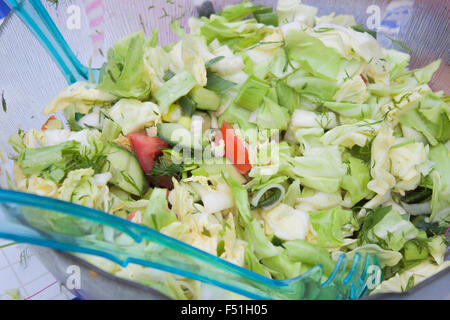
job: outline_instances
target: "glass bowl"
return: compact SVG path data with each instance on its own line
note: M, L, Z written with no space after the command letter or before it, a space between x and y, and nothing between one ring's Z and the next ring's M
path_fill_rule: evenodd
M187 19L191 16L196 16L208 6L202 6L202 0L154 0L150 2L146 0L69 0L56 2L50 1L42 1L71 48L83 64L98 68L105 61L104 52L119 39L134 31L142 30L149 36L153 28L158 27L160 32L160 44L164 45L176 40L177 36L171 31L169 24L172 19L179 19L181 26L187 27ZM450 87L449 16L449 10L443 10L443 1L435 0L420 1L408 0L304 0L302 3L319 7L318 16L326 15L334 12L338 14L353 14L358 25L378 31L380 43L387 48L393 47L398 48L398 42L391 42L391 38L401 41L410 51L412 68L424 66L438 58L442 59L441 67L435 74L430 85L433 90L444 90L448 95ZM10 14L0 26L0 89L6 101L6 112L0 111L0 148L6 155L12 151L7 142L9 136L20 128L25 130L40 127L47 117L42 114L43 109L67 84L55 63L16 15ZM67 277L66 268L71 264L79 264L89 281L89 285L74 293L84 298L93 299L161 299L165 297L156 291L132 282L122 280L102 272L91 265L59 252L43 248L35 248L38 256L60 282L64 283ZM223 6L240 2L239 0L216 0L211 3L215 11L220 11ZM1 169L11 172L12 162L6 159ZM254 1L260 4L276 6L276 0L270 1ZM94 270L102 276L92 277L89 270Z

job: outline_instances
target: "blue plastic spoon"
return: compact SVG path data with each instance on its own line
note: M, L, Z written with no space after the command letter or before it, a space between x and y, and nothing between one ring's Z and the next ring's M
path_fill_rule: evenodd
M372 274L369 267L378 263L367 253L364 260L360 254L355 254L351 267L347 269L347 259L344 253L340 256L332 273L324 283L323 265L317 265L296 278L285 280L273 280L231 263L146 227L106 213L72 203L35 195L0 189L0 237L22 242L34 244L64 251L92 254L109 259L123 266L133 263L161 270L208 283L253 299L355 299L368 292L367 281Z

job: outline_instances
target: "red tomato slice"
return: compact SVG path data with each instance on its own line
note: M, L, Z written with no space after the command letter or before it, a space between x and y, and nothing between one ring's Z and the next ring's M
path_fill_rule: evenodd
M127 220L132 221L134 218L136 214L136 211L132 211L134 212L129 213L127 217Z
M233 163L236 168L241 174L245 174L249 172L252 167L249 160L249 156L248 151L238 136L236 136L233 127L224 120L221 127L221 133L225 143L225 155L228 160Z
M139 162L144 173L149 174L155 162L155 158L161 154L163 148L167 148L168 146L165 142L158 137L150 137L143 133L132 133L128 135L128 136L135 151L137 155Z
M362 74L360 75L365 84L368 84L368 81Z
M52 117L51 115L41 128L42 132L43 131L47 130L47 125L48 125L50 121L55 120L56 120L56 117L52 115Z
M142 224L142 213L137 211L132 211L134 212L129 213L126 219L130 221L138 224Z

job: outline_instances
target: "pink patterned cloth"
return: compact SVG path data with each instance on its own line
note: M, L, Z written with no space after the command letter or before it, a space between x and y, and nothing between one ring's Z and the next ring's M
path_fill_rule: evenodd
M102 0L83 0L85 11L87 17L90 30L90 37L92 42L93 50L93 57L100 55L102 50L103 50L105 37L104 35L105 31L104 19L105 13L105 8L104 4Z

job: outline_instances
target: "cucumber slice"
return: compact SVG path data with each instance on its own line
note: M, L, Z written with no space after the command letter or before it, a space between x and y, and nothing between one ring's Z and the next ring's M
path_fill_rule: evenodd
M106 118L104 121L104 123L102 131L102 135L105 139L107 141L112 141L118 138L122 130L121 126L111 120Z
M191 92L191 96L197 105L196 104L197 109L203 110L216 111L218 110L220 106L221 100L220 96L213 91L206 89L202 87L195 87Z
M157 126L157 134L159 138L160 138L168 144L173 147L177 146L177 148L185 150L189 149L196 150L203 150L204 145L203 141L195 141L194 137L188 129L183 125L179 123L159 123Z
M104 153L108 161L108 164L104 166L104 170L112 173L111 183L125 191L137 196L141 196L144 191L146 183L145 176L137 159L133 154L126 150L121 148L113 143L108 143L104 149Z
M188 117L191 117L194 113L197 107L197 104L191 97L187 96L183 96L179 101L179 103L183 111L183 114Z
M176 123L158 123L157 126L157 136L171 146L175 146L177 145L188 148L191 148L191 139L192 141L191 132L185 128L182 124Z

